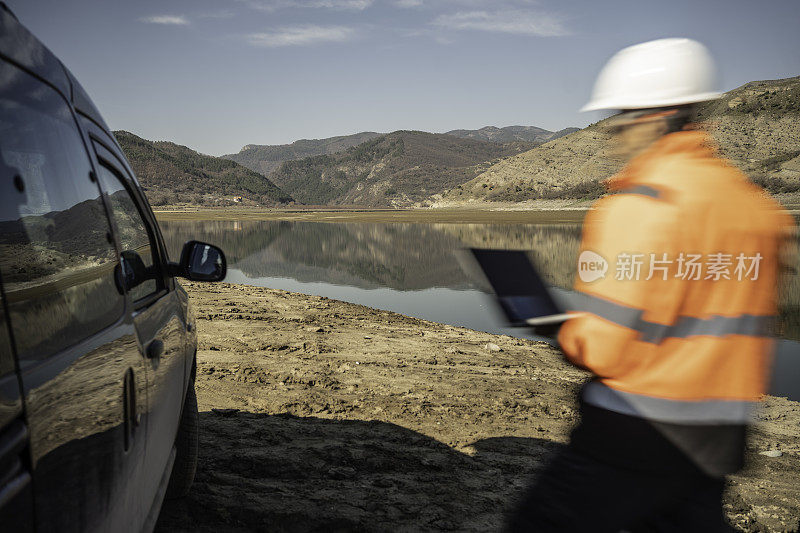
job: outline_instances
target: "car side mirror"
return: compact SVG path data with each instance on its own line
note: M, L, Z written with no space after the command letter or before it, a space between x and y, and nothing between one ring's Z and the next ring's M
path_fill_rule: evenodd
M219 247L198 241L189 241L184 246L181 255L180 263L171 265L172 274L184 277L190 280L211 282L224 280L226 274L227 266L225 254Z

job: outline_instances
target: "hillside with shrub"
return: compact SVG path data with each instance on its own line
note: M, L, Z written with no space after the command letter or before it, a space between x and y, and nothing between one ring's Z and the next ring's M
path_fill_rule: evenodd
M266 177L229 160L201 154L184 146L164 141L150 141L125 131L113 132L153 206L182 204L199 205L230 205L234 204L275 206L289 202L293 199Z
M745 172L753 180L774 194L800 194L800 77L752 82L726 93L719 99L701 106L698 115L703 127L710 132L719 145L721 154ZM474 179L454 187L445 193L443 199L435 199L434 205L457 205L470 202L515 202L555 198L581 200L594 199L603 194L605 188L598 182L609 177L622 167L622 162L612 158L609 152L609 138L602 121L583 129L544 144L524 153L506 158L491 166Z

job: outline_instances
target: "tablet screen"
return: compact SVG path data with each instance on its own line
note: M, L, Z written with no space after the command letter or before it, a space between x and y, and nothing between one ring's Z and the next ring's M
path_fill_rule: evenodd
M488 280L498 298L499 303L511 324L522 324L528 319L542 316L555 315L563 313L550 294L526 252L522 251L479 249L471 249L470 251Z

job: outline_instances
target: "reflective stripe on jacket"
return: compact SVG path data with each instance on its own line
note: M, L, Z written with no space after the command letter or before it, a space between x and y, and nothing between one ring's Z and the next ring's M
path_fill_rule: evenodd
M581 251L594 251L609 263L604 277L593 281L576 280L575 288L582 300L571 311L585 311L584 315L567 321L560 330L559 341L569 360L599 376L585 391L585 401L611 410L665 422L695 424L731 424L747 422L755 404L766 391L772 344L770 336L775 318L780 247L794 220L728 162L716 157L709 137L699 131L685 131L665 135L608 182L613 194L598 201L584 223ZM701 265L688 275L688 258Z

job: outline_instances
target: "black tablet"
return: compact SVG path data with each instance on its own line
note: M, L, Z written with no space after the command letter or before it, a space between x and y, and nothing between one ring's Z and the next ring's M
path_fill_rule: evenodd
M530 259L528 252L512 250L474 249L468 251L490 284L500 306L512 326L525 326L551 324L562 322L574 316L563 311L553 298Z

